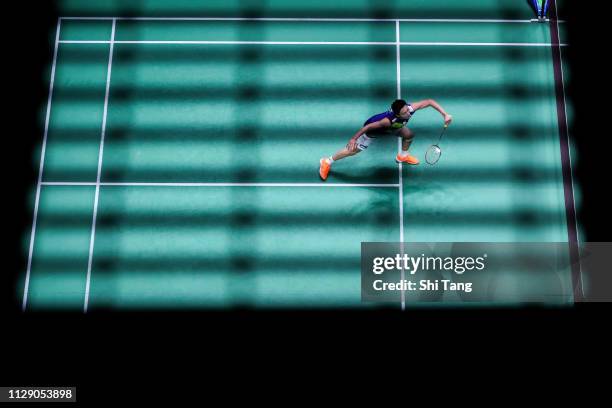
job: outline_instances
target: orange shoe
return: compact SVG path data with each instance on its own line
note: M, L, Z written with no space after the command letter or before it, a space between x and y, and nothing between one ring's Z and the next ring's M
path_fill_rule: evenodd
M415 157L410 155L404 155L398 154L396 157L396 162L399 163L404 163L413 165L417 165L421 162Z
M320 162L319 174L322 180L324 181L327 179L329 172L331 168L331 165L327 159L328 158L322 158L321 157Z

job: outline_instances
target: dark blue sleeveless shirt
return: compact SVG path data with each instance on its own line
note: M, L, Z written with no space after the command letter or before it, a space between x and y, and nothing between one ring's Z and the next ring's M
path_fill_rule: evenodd
M405 126L410 118L411 118L415 111L410 104L407 104L410 114L410 115L407 119L403 119L396 116L392 110L381 113L374 115L368 119L364 122L364 126L365 126L371 123L377 122L385 118L389 119L391 123L391 127L387 128L378 129L368 132L368 134L386 134L397 130Z

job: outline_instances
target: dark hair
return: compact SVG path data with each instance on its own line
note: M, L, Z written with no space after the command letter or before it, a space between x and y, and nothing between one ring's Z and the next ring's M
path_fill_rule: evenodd
M401 99L397 99L392 103L391 108L395 115L399 115L400 112L403 107L407 105L407 103L405 100Z

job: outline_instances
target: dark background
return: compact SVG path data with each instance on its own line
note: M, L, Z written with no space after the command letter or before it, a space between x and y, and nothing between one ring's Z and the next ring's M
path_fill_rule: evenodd
M53 2L16 3L6 12L3 38L4 96L2 131L4 184L11 188L2 190L9 207L2 212L4 233L2 275L3 305L0 331L6 343L6 356L5 384L78 384L82 401L101 397L99 384L92 381L106 368L112 373L107 379L137 380L135 373L144 368L150 376L163 378L185 375L182 364L206 372L212 370L250 380L258 376L249 370L263 368L278 357L291 368L301 369L316 363L319 374L327 370L320 367L342 361L360 366L365 360L355 348L360 345L386 351L416 350L416 343L432 345L440 352L459 351L469 344L478 346L485 357L508 360L520 349L562 363L584 358L594 343L582 344L589 339L603 338L605 323L612 309L604 304L579 304L572 308L536 308L481 310L448 310L399 312L317 311L251 312L239 309L226 312L176 313L91 313L86 316L43 313L22 314L16 292L17 279L22 279L27 263L22 246L23 233L31 228L31 213L28 203L30 193L37 180L36 168L31 165L33 150L42 138L41 107L46 104L48 89L46 70L52 59L52 38L58 14ZM608 151L611 135L607 124L612 116L609 99L608 25L609 5L594 1L595 9L586 2L567 1L559 15L568 22L570 47L563 51L570 64L572 81L566 89L575 109L575 120L570 130L580 159L575 169L575 181L583 192L579 215L586 241L611 241L608 191L611 186Z

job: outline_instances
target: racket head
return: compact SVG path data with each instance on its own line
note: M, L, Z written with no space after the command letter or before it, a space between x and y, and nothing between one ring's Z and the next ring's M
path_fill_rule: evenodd
M433 146L430 146L426 153L425 158L427 163L431 165L436 164L440 158L441 154L441 150L439 146L435 145L431 145Z

